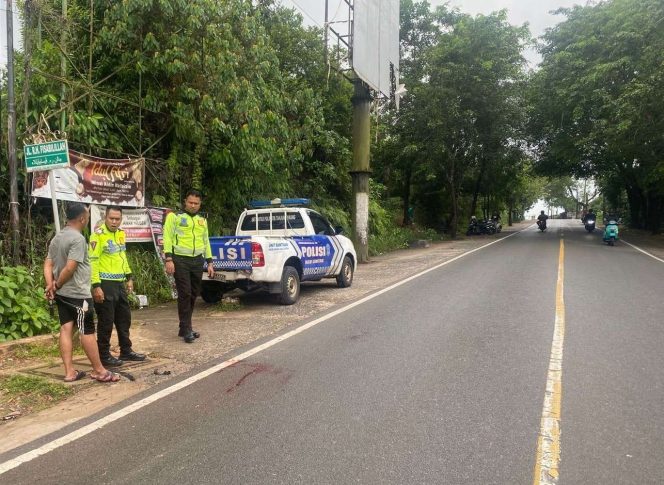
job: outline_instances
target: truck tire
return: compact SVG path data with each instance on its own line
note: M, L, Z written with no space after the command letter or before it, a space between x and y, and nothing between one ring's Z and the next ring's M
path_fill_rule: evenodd
M223 294L223 287L218 283L206 281L202 281L201 296L206 303L215 304L222 300Z
M341 270L339 274L336 278L337 283L338 287L343 288L351 287L354 273L353 263L349 256L345 256L342 265Z
M285 266L282 273L281 282L281 291L279 297L280 303L284 305L292 305L298 301L300 293L300 278L297 269L291 266Z

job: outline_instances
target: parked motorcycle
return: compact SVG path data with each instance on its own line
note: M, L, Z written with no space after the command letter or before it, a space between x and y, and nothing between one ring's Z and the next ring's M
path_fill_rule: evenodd
M610 246L614 246L615 242L620 238L618 236L619 234L617 222L613 219L611 219L606 226L603 237L603 241L607 243Z
M499 218L495 217L492 217L490 221L493 225L496 233L500 233L502 230L502 225Z
M546 230L546 220L537 220L537 225L540 231L543 232Z
M473 218L470 222L466 235L470 236L472 235L495 234L496 230L495 225L491 221L479 220Z
M596 219L594 218L587 218L584 226L587 231L591 233L595 230L596 223Z

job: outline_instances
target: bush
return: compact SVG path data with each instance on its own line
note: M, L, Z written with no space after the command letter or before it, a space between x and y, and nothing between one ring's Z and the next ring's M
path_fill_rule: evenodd
M127 254L131 268L134 281L134 291L138 294L143 294L147 295L150 304L172 300L171 286L167 278L163 267L158 256L155 252L154 247L147 249L140 247L132 247L128 249Z
M408 244L412 237L411 231L406 228L396 226L392 226L388 228L384 228L380 234L370 234L369 239L369 252L370 256L374 256L399 249L403 249L408 247Z
M26 267L20 266L14 268L3 266L0 270L0 342L19 339L25 337L57 331L59 327L57 322L49 313L47 309L48 304L42 295L42 286Z

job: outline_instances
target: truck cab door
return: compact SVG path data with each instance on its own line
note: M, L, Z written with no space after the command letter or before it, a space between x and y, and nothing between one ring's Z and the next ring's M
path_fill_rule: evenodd
M343 257L341 246L336 237L334 229L324 217L313 211L308 211L308 215L312 225L314 235L302 239L298 244L302 252L302 259L304 279L318 279L333 274L335 267L339 266Z

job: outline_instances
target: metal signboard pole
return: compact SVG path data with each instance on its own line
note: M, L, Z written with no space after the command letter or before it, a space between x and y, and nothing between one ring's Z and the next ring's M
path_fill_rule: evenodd
M59 217L59 213L58 208L56 194L56 188L55 186L56 182L53 170L49 170L49 184L51 193L52 203L52 207L54 219L54 223L56 234L60 232L61 228Z
M15 265L19 263L19 243L20 237L19 222L18 199L17 168L16 145L16 117L14 93L13 44L13 17L12 0L7 0L6 4L7 46L7 51L8 55L7 66L8 118L8 157L10 176L10 223L12 234L12 260Z
M53 140L53 141L31 145L24 146L24 152L27 172L42 171L49 171L49 183L52 201L55 229L57 234L60 230L60 224L56 194L56 180L53 171L54 169L69 166L69 159L68 144L66 140Z

